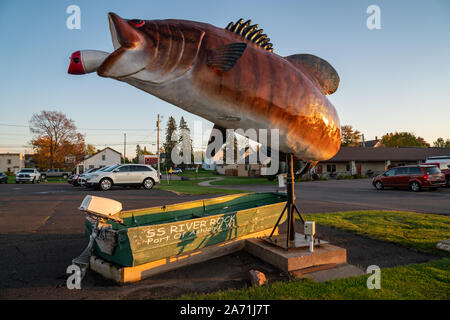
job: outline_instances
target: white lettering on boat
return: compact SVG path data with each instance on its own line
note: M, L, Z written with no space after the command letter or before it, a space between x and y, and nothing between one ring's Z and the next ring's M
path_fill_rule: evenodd
M136 249L153 244L163 245L175 242L193 241L200 236L205 236L212 235L229 230L237 227L235 214L231 214L220 217L213 217L209 219L192 221L180 222L178 225L170 224L166 226L152 226L136 228L135 230L130 229L129 234L131 241L131 246Z

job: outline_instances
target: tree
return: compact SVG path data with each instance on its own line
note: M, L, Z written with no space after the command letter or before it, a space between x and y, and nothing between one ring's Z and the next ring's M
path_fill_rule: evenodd
M190 134L190 130L186 122L183 117L181 117L179 127L179 142L181 146L180 154L179 154L182 159L183 157L183 150L190 150L190 163L193 163L194 157L192 142L192 140ZM183 165L183 169L185 165L185 163L184 162Z
M176 140L173 141L171 136L176 135L177 129L177 125L175 120L171 115L168 120L166 130L166 134L164 146L164 150L166 155L165 164L169 167L173 166L173 163L171 157L171 153L177 142Z
M354 130L352 126L348 125L345 125L341 127L341 146L354 147L359 146L361 142L361 132L357 130Z
M90 144L87 144L86 147L86 155L92 155L96 153L97 151L94 145Z
M54 167L63 168L72 168L75 163L83 160L86 151L86 147L84 141L84 137L80 134L78 134L75 141L70 142L66 141L60 144L54 155L53 162ZM50 144L51 146L50 138L46 136L39 136L31 141L35 153L33 159L37 167L43 169L49 168Z
M396 132L394 133L388 133L383 136L381 140L385 147L429 147L429 144L421 137L417 137L414 133L404 132Z
M446 147L450 147L450 139L447 139L444 141L445 140L441 137L440 137L435 141L433 142L433 146L436 147L442 148Z
M80 156L80 154L85 154L85 150L84 137L76 131L76 127L74 121L61 112L44 110L37 114L33 114L29 122L31 132L37 135L31 142L36 153L40 154L47 153L48 164L43 165L43 167L53 168L57 163L59 167L65 161L61 161L61 156L67 155L69 149L73 149L72 152L76 152L71 156ZM76 144L82 145L82 149L74 148Z

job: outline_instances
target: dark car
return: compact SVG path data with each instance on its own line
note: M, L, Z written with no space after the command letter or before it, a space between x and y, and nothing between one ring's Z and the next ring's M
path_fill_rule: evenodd
M397 167L390 169L381 175L374 177L372 183L376 189L381 190L386 187L401 188L408 188L415 192L419 191L423 188L427 188L431 190L435 190L439 187L444 187L446 184L445 176L436 165L417 165L415 166L407 166Z
M8 177L4 172L0 172L0 183L8 183Z

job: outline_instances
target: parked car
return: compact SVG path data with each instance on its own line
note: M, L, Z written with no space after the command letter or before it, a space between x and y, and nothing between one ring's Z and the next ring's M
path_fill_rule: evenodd
M445 176L436 165L417 165L415 166L407 166L397 167L390 169L381 175L374 177L372 183L376 189L381 190L386 187L403 188L409 188L413 191L419 191L423 188L428 188L435 191L438 187L442 187L446 185Z
M69 175L70 177L70 172L66 172L61 170L62 169L53 168L55 169L49 169L45 172L41 174L41 179L45 179L48 177L61 177L64 179L68 179Z
M8 177L4 172L0 172L0 183L8 183Z
M41 178L40 173L37 169L31 168L24 168L16 174L16 183L24 183L26 182L39 183Z
M68 183L73 185L74 186L79 186L79 179L86 176L88 174L96 171L100 169L101 168L90 168L92 169L88 169L88 170L81 174L77 174L71 175L68 179Z
M80 176L78 179L78 184L81 186L86 186L86 181L87 177L95 172L101 172L106 170L112 166L104 166L106 167L98 168L97 170L89 172L87 172L81 175Z
M109 190L113 185L124 186L134 186L140 188L141 186L147 189L152 189L155 184L159 183L160 180L155 169L153 169L150 165L138 164L121 164L110 167L103 171L98 171L91 174L86 177L86 186L90 187L99 188L102 190Z
M430 165L434 165L438 166L443 174L445 175L446 179L446 183L447 187L450 187L450 156L445 156L447 157L441 156L443 157L431 157L426 160L425 164Z
M183 173L183 170L180 168L175 168L173 169L172 170L172 174L179 174Z

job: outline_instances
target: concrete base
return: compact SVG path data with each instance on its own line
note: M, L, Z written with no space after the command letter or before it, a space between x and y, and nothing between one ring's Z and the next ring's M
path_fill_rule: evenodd
M290 272L291 276L298 278L309 278L317 282L323 282L338 279L346 278L363 275L365 271L353 265L345 263L339 265L333 264L303 269Z
M296 270L325 265L339 265L347 262L346 255L346 249L329 244L322 244L314 248L314 252L309 252L308 248L297 249L288 251L280 247L271 244L261 239L250 239L246 241L245 250L251 254L272 265L285 272L290 272Z

